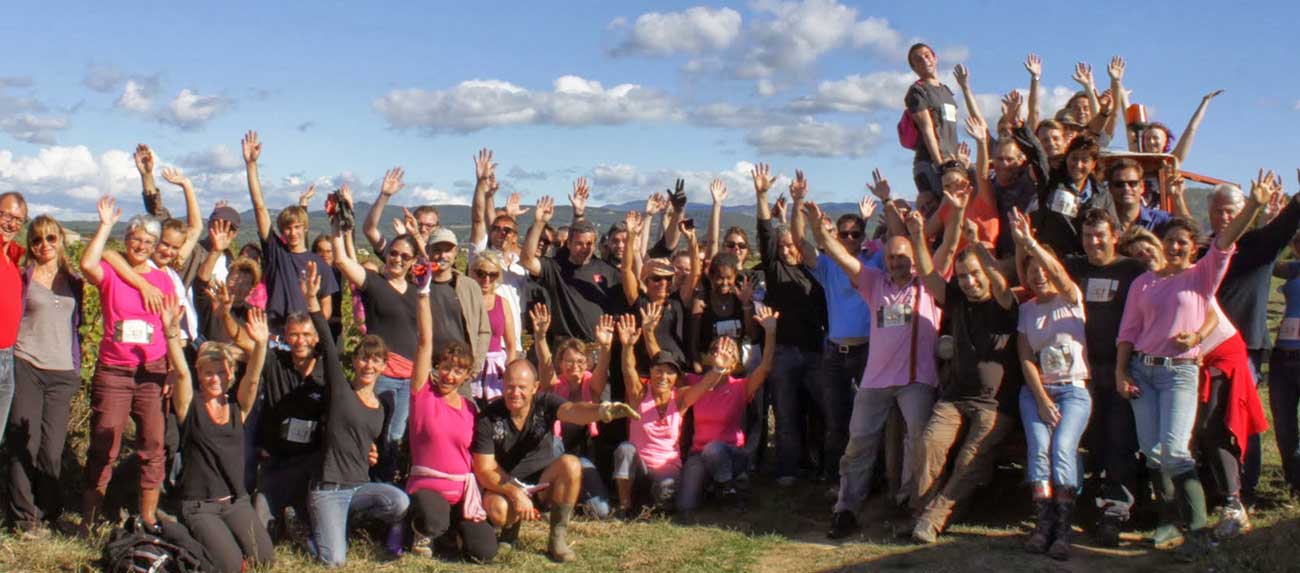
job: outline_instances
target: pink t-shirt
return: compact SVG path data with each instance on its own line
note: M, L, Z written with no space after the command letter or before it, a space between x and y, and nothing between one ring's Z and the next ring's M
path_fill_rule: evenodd
M729 376L725 383L720 383L699 399L693 407L695 428L694 437L691 449L693 453L700 452L709 442L718 441L742 448L746 442L742 426L743 417L749 400L747 393L747 380ZM687 385L699 384L704 376L696 374L686 374Z
M861 384L861 388L882 388L905 385L913 381L937 386L937 375L934 358L942 309L916 277L901 287L894 285L885 272L867 265L862 265L856 283L860 295L867 303L873 314L869 354ZM914 308L919 318L916 340L916 379L910 381Z
M137 289L127 284L107 262L101 261L102 279L98 286L100 293L104 335L99 347L99 360L106 365L132 367L162 359L166 356L166 337L160 316L146 309L143 297ZM169 276L163 271L152 268L141 274L145 280L160 290L164 296L174 295L174 284ZM148 343L117 341L114 335L119 325L124 327L127 334L140 333L142 324L146 330L152 328L152 333L136 340L148 340Z
M665 414L661 417L652 393L648 391L639 406L640 420L633 420L629 425L629 440L637 449L638 455L656 479L680 473L682 465L678 445L683 416L678 412L676 390L674 389L666 407ZM643 379L643 384L649 383Z
M470 399L462 399L461 409L453 408L435 393L433 383L428 383L419 391L411 395L409 422L409 440L412 466L424 466L446 474L457 475L471 473L471 458L469 449L473 436L476 411ZM406 490L409 495L420 490L432 490L438 492L449 504L456 505L463 497L465 485L461 482L429 477L410 477L407 482Z
M1160 277L1149 271L1138 277L1131 286L1125 304L1117 342L1130 342L1136 351L1151 355L1165 357L1195 357L1200 354L1198 346L1181 352L1172 341L1174 335L1181 332L1197 332L1202 325L1209 307L1209 299L1213 298L1235 250L1235 245L1226 250L1220 250L1213 242L1205 255L1187 270L1165 277Z
M554 383L549 391L569 401L580 402L592 402L590 383L593 373L585 371L579 384L580 391L576 392L562 376L557 376ZM563 435L562 430L566 423L556 420L553 429L554 435L558 437ZM588 434L593 437L599 435L598 427L595 423L587 424Z

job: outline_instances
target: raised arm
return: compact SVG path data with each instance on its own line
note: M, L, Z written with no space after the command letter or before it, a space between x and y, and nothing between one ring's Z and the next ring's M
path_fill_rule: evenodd
M756 310L756 318L765 331L765 337L761 361L754 371L749 373L746 381L747 399L752 400L771 371L777 344L776 339L777 323L780 313L774 311L769 307L765 305Z
M1076 304L1081 301L1080 291L1077 286L1055 256L1042 247L1036 239L1032 231L1028 218L1017 209L1013 208L1011 215L1011 220L1013 239L1023 249L1025 253L1034 257L1038 260L1048 278L1069 303Z
M404 170L400 167L394 167L386 172L381 184L380 193L368 211L363 224L363 234L376 254L381 252L386 245L383 235L379 228L384 210L393 195L404 187Z
M817 243L832 260L848 275L851 280L856 279L861 271L862 265L861 261L851 253L849 253L820 223L812 226ZM809 220L820 221L822 217L822 212L815 202L808 201L803 204L804 214Z
M1072 77L1076 82L1080 84L1089 102L1089 106L1092 113L1095 116L1100 113L1100 103L1097 97L1091 66L1085 62L1080 62L1076 64L1075 72Z
M261 375L268 351L269 331L264 310L252 306L248 313L248 319L245 326L248 338L254 342L254 346L237 391L237 398L242 422L246 420L256 402Z
M963 97L967 110L968 118L978 119L981 124L986 124L978 103L969 84L969 69L963 64L958 64L954 69L953 74L962 92Z
M976 153L974 190L976 194L975 199L993 205L997 204L996 196L990 181L988 129L982 118L972 117L967 119L967 133L975 140Z
M817 258L817 252L813 243L806 238L806 218L803 212L803 204L807 196L807 182L801 170L796 170L796 176L789 185L789 191L792 202L791 225L792 238L800 252L802 264L810 267L815 266ZM821 225L821 220L814 220L813 225Z
M547 339L547 334L551 321L551 317L548 306L542 304L536 304L528 311L533 325L533 332L534 350L537 359L539 380L541 390L546 391L553 387L556 376L553 358Z
M571 223L576 223L585 219L585 212L590 193L589 185L585 177L580 177L573 184L573 191L568 195L572 212Z
M1040 57L1031 53L1027 58L1024 65L1030 76L1030 82L1029 91L1027 99L1027 114L1026 123L1030 132L1035 132L1039 121L1040 112L1039 109L1039 85L1042 69L1042 61Z
M228 250L236 234L228 220L216 219L210 224L208 230L211 247L208 251L198 270L196 280L206 282L210 282L213 277L213 273L218 263Z
M1238 213L1221 234L1216 237L1216 246L1221 250L1228 250L1250 228L1261 207L1267 203L1274 193L1281 191L1280 179L1274 172L1261 169L1257 178L1252 181L1250 192L1247 196L1245 206L1242 211Z
M175 373L171 394L173 411L181 423L186 419L193 396L193 386L189 366L185 357L181 319L184 313L184 308L175 296L168 296L162 311L162 319L167 346L167 358L171 371Z
M643 252L633 243L621 262L622 281L622 287L625 299L628 305L635 304L639 297L642 286L637 270L639 260ZM640 212L634 210L626 212L625 219L629 237L637 237L646 226Z
M668 196L670 208L666 216L662 240L665 246L670 252L675 250L680 237L680 223L684 220L687 200L683 179L677 179L674 190ZM643 249L648 245L643 245Z
M643 307L639 312L643 333L641 337L647 351L647 356L652 357L656 356L662 349L657 339L656 329L662 318L663 304L659 303L650 302Z
M97 205L100 222L95 234L84 250L80 262L80 268L85 278L98 287L104 277L103 271L100 265L105 247L113 226L120 219L121 210L115 206L115 202L113 198L106 196L99 198Z
M493 161L493 152L483 147L474 158L476 181L470 212L471 218L471 227L470 240L471 244L476 244L487 239L487 226L492 223L493 214L487 210L487 195L489 194L496 165Z
M145 210L148 214L160 220L170 218L170 213L163 203L161 194L156 184L153 172L155 162L155 158L150 148L144 144L138 144L133 156L134 162L141 177L143 202Z
M203 221L197 200L196 193L191 181L178 170L173 168L165 168L162 173L164 179L170 183L181 187L186 201L186 220L187 224L184 241L176 256L177 261L187 261L203 232Z
M1211 100L1223 93L1224 90L1220 89L1204 95L1201 101L1187 125L1182 135L1171 153L1178 159L1180 165L1184 163L1200 124Z
M334 253L334 266L351 284L360 288L366 280L365 268L358 263L347 250L342 230L335 230L331 237Z
M554 215L554 200L548 196L543 196L538 201L534 211L535 215L533 224L528 231L521 251L519 264L533 276L539 276L543 268L538 254L538 244L547 224Z
M682 226L682 233L687 239L688 251L691 257L690 268L685 283L678 286L678 293L684 308L689 309L694 298L695 290L703 273L703 264L699 255L700 250L695 228L686 229L684 222Z
M938 304L942 305L946 298L946 283L941 275L934 267L931 258L924 229L924 222L919 212L913 211L909 216L907 226L913 249L919 277L922 283ZM957 213L954 213L950 220L958 219Z
M638 403L644 398L644 386L637 370L636 360L635 345L643 330L637 327L636 319L631 313L619 316L616 324L621 353L622 371L626 399L633 403Z
M767 164L757 163L751 170L757 205L757 219L760 225L771 219L772 213L766 197L774 182L774 178L770 174L770 168Z
M988 250L983 243L978 242L978 226L972 221L963 222L962 232L968 243L974 250L989 281L991 294L1002 308L1009 309L1015 304L1014 294L1010 291L1006 278L1000 271L1000 265L996 258Z
M261 188L257 162L260 156L262 145L256 132L249 130L241 142L242 151L246 166L246 174L250 197L253 206L259 238L263 240L267 239L271 230L271 220L264 199Z
M872 175L873 182L866 185L869 191L879 199L884 208L883 215L883 220L889 234L899 236L906 236L906 231L904 223L896 210L892 201L892 190L888 181L877 168L873 170Z
M608 382L612 349L615 333L615 318L611 315L602 315L598 322L594 331L595 340L599 348L596 364L589 382L589 388L590 394L594 399L599 400Z
M728 192L726 185L719 179L714 179L710 185L710 192L712 200L710 215L707 232L708 242L708 250L707 255L710 260L720 251L720 229L723 203L727 196Z

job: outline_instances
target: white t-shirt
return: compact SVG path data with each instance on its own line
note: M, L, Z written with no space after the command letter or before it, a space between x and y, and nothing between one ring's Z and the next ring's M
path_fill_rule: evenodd
M1069 303L1064 296L1059 295L1046 302L1031 300L1020 305L1018 331L1026 340L1036 355L1042 384L1073 384L1082 386L1089 376L1086 347L1085 314L1083 303Z

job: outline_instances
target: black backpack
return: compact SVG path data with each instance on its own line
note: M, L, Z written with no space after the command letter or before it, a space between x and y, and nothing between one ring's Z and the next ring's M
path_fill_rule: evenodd
M152 531L136 517L132 517L111 532L102 554L103 570L110 573L201 573L215 570L202 547L189 534L183 525L175 523L161 523L160 531Z

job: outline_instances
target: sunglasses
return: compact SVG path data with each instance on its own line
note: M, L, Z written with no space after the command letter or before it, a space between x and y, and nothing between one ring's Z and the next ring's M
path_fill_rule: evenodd
M40 246L43 244L56 244L59 240L58 235L50 234L43 237L39 236L33 236L31 239L32 246Z
M670 276L661 276L657 275L655 276L651 276L648 280L655 283L662 282L666 282L671 280L673 278Z
M856 231L838 231L837 236L842 239L859 239L863 236L863 232L855 230Z
M733 241L724 241L724 246L729 249L747 249L747 243L743 242Z
M485 271L481 269L474 270L476 277L488 279L495 280L501 276L499 272L494 273Z
M1123 188L1136 188L1141 184L1141 180L1115 180L1111 182L1112 186Z
M511 227L501 226L495 226L491 228L491 232L497 233L501 233L507 235L512 235L516 233L516 229Z
M397 251L389 251L388 256L390 258L397 257L402 263L410 261L414 259L413 255L408 253Z

